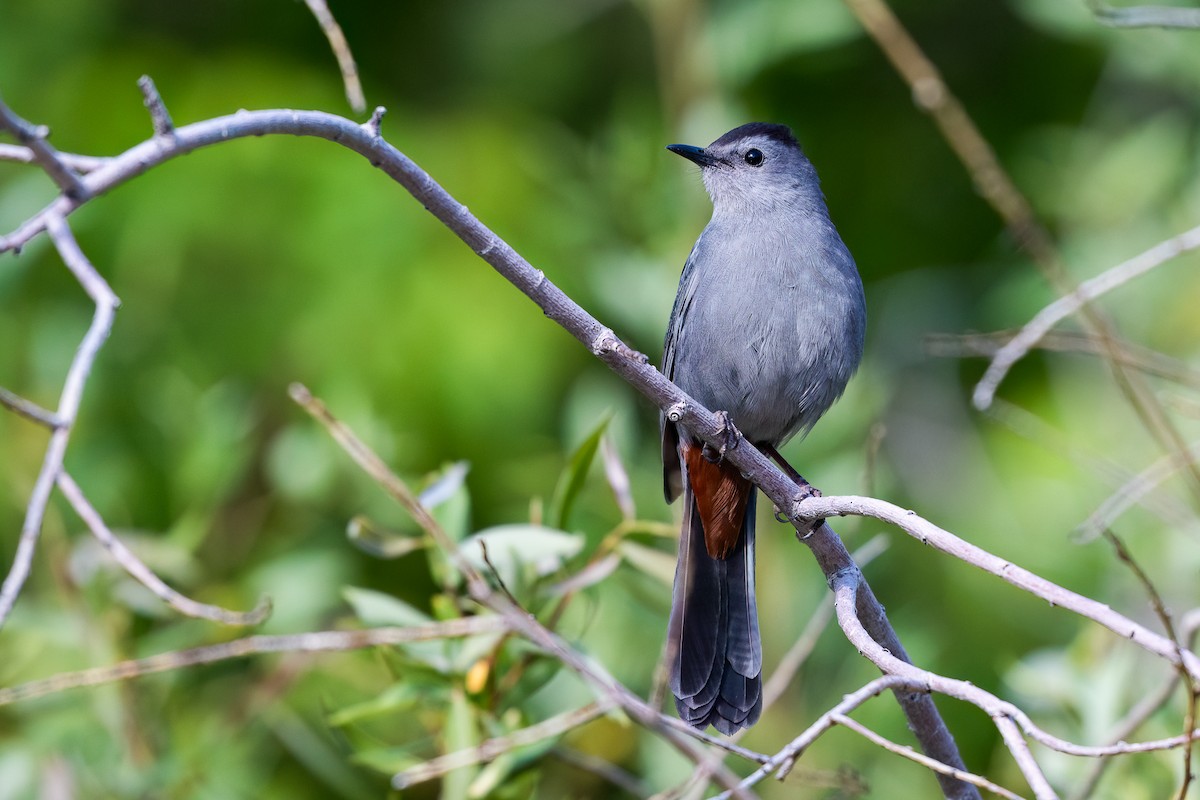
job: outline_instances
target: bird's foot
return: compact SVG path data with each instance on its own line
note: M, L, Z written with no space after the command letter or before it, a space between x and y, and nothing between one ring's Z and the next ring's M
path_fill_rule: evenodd
M797 490L794 496L794 501L799 502L809 499L823 496L820 490L813 486L801 477L797 475L792 477L797 483ZM782 523L789 524L793 522L792 518L781 510L778 506L774 506L774 515L776 520Z
M719 448L705 442L702 452L705 459L712 463L720 463L728 451L736 448L741 436L728 413L723 411L715 412L722 424L721 441Z

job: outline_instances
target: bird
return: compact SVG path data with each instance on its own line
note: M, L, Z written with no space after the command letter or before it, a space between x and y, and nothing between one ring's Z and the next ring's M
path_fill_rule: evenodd
M778 448L798 433L806 433L843 393L863 354L866 323L865 297L856 263L831 220L817 174L789 126L754 121L729 131L705 147L672 143L666 148L697 165L714 210L685 263L664 339L663 374L704 407L719 413L748 441L781 464L794 480L804 481L778 454ZM683 497L683 512L667 637L669 683L680 718L702 731L710 725L728 736L757 722L762 710L762 651L755 592L755 486L716 449L664 415L660 418L666 501Z

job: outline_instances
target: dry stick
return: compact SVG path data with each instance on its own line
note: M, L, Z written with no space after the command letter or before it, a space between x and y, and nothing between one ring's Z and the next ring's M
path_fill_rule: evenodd
M1187 252L1200 248L1200 225L1183 233L1159 243L1143 252L1082 283L1074 290L1042 309L1010 340L997 351L974 391L973 401L977 408L985 409L991 402L999 385L1013 365L1027 354L1031 348L1059 322L1086 307L1091 301L1149 271Z
M114 665L61 674L45 679L0 689L0 706L48 695L75 688L94 686L166 671L266 653L335 652L440 639L497 633L507 630L507 624L500 616L488 615L463 618L411 627L388 627L349 631L325 631L283 635L254 635L219 644L169 652L141 659L120 662Z
M1121 486L1103 502L1096 509L1078 528L1078 541L1087 542L1103 534L1108 527L1126 511L1134 505L1140 503L1146 495L1178 472L1185 465L1177 454L1168 454L1155 462ZM1200 456L1200 442L1190 448L1191 459Z
M105 158L66 153L61 151L56 153L59 161L77 173L87 173L95 170L105 165L109 159ZM37 159L31 149L23 146L0 143L0 162L10 162L28 164L37 163Z
M391 782L394 789L401 790L440 777L453 770L490 761L508 752L578 728L613 709L614 701L608 697L504 735L486 740L475 746L459 750L434 758L394 775Z
M970 783L1009 800L1023 800L1020 796L986 779L971 773L953 769L915 751L910 747L901 745L873 731L843 714L834 714L831 719L835 723L857 733L883 749L901 756L934 771L941 772Z
M850 567L837 574L831 582L835 598L835 608L839 624L848 638L860 652L887 674L903 676L932 690L943 691L954 696L975 695L976 699L997 700L993 696L966 683L945 678L914 667L905 658L877 639L862 623L863 613L861 606L865 594L869 592L857 567ZM1016 760L1038 800L1057 800L1057 796L1034 759L1015 725L1002 724L1008 716L992 712L1008 748Z
M0 404L17 414L53 430L62 425L61 421L55 413L43 408L32 402L0 386Z
M0 127L8 129L22 145L28 148L33 158L51 178L65 195L81 201L88 199L88 191L81 181L79 176L60 156L57 150L48 143L49 129L44 126L35 126L14 113L0 99Z
M60 470L57 481L60 490L100 543L126 572L166 603L185 616L207 619L229 625L245 626L258 624L267 618L271 610L270 598L263 597L254 609L248 612L237 612L193 600L172 589L134 555L112 532L67 471Z
M495 612L507 621L512 631L553 656L589 683L602 697L610 700L642 725L657 732L692 762L701 763L703 752L694 746L689 737L700 738L687 729L683 732L599 666L581 655L505 595L494 592L481 574L462 554L458 547L402 480L391 471L382 460L345 425L335 418L320 400L312 396L307 387L293 383L288 391L293 399L328 430L335 440L360 467L406 509L438 545L449 560L464 576L472 599ZM724 769L717 777L723 785L737 789L736 777ZM750 796L739 792L738 797Z
M1123 466L1065 436L1061 431L1031 412L1005 400L997 398L985 414L1031 442L1060 453L1091 471L1106 483L1114 486L1115 496L1119 497L1138 482L1136 477ZM1130 504L1137 502L1172 528L1185 529L1196 524L1196 515L1183 503L1165 491L1158 491L1153 499L1143 497L1154 487L1146 487L1145 491L1138 492L1129 498ZM1172 456L1164 456L1167 461L1178 461Z
M600 757L571 748L559 745L552 750L551 754L566 764L594 775L612 784L623 791L637 798L650 798L652 794L639 778L622 768Z
M1181 650L1175 642L1150 630L1097 601L1064 588L966 541L924 519L913 512L878 499L852 496L827 496L802 500L792 507L791 516L798 519L821 519L849 514L872 517L896 526L917 540L994 575L1027 592L1096 622L1135 644L1175 665L1182 665L1193 680L1200 680L1200 658L1190 650Z
M1152 607L1167 634L1175 643L1181 660L1185 641L1177 635L1174 624L1159 592L1149 577L1134 558L1121 539L1111 530L1104 529L1104 537L1112 544L1119 560L1128 566L1145 590L1151 602ZM1195 727L1195 720L1199 681L1189 680L1186 671L1180 666L1177 670L1184 684L1188 696L1184 724L1185 735L1190 736ZM1179 800L1185 800L1191 780L1192 749L1190 745L1183 747L1183 762L1181 786L1178 796Z
M1098 22L1111 27L1124 28L1156 27L1163 28L1200 29L1200 9L1157 5L1150 5L1115 8L1097 0L1090 0L1089 5Z
M366 110L366 102L355 60L350 49L348 42L340 26L329 9L326 0L305 0L306 4L318 22L336 57L343 79L347 99L353 111L360 114Z
M1122 742L1135 733L1150 717L1169 700L1177 687L1181 678L1178 670L1174 670L1168 680L1164 682L1158 693L1144 698L1129 711L1125 718L1118 722L1107 738L1112 743ZM1097 759L1070 797L1070 800L1085 800L1092 795L1111 759L1110 755ZM1183 615L1180 621L1179 630L1182 641L1191 643L1200 627L1200 609L1193 609Z
M847 714L871 699L889 690L906 690L927 691L926 687L914 682L911 677L891 674L874 679L850 694L844 696L841 702L815 720L809 727L742 781L742 786L754 786L773 772L788 770L806 749L835 725L834 717L839 714ZM728 792L716 796L713 800L726 800Z
M1126 340L1113 342L1120 363L1150 375L1195 388L1200 388L1200 372L1185 362L1143 345ZM953 334L939 333L927 334L923 339L926 353L934 356L959 358L970 357L992 357L1017 334L1014 329L988 333ZM1055 352L1080 353L1098 356L1106 355L1104 345L1092 335L1074 331L1047 331L1033 347Z
M152 126L156 137L170 138L174 133L174 123L161 97L153 80L147 75L142 75L137 82L143 94L143 102L151 118Z
M72 427L77 417L85 384L99 350L110 333L119 300L80 249L64 219L56 212L40 214L42 221L67 266L95 304L93 319L68 369L56 414L59 424L52 432L28 505L13 563L0 590L0 628L7 619L30 572L34 554L52 489L62 467Z
M1028 251L1048 281L1060 295L1067 295L1075 288L1049 233L1038 221L1029 203L1003 168L991 147L942 78L939 72L883 0L844 0L912 90L916 105L931 115L946 140L969 173L978 191L1001 217L1017 244ZM1099 340L1118 386L1152 436L1169 452L1183 452L1186 447L1181 435L1166 414L1161 403L1140 375L1128 371L1120 361L1115 330L1107 316L1093 305L1081 307L1084 322ZM1200 502L1200 468L1194 462L1189 465L1188 475L1193 493Z

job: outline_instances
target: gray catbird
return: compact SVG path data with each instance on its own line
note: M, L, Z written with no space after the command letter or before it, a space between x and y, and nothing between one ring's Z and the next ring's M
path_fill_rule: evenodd
M799 431L806 432L841 395L863 352L866 315L862 285L855 263L831 221L814 168L786 126L752 122L726 133L706 148L675 144L666 148L698 165L715 210L685 264L666 334L663 363L664 374L709 410L726 412L731 423L749 440L800 480L775 449ZM684 510L668 635L671 650L670 685L681 718L701 729L711 724L726 735L756 723L762 708L761 647L755 596L755 493L753 485L715 450L664 417L662 435L665 493L669 503L683 492Z

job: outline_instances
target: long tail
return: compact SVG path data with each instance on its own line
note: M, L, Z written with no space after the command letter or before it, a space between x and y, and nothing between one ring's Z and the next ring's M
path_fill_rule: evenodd
M710 724L728 736L757 722L762 708L761 645L755 598L754 555L756 490L751 489L739 537L725 558L712 558L706 549L701 517L689 479L683 481L684 513L667 638L673 650L669 682L680 718L702 730Z

